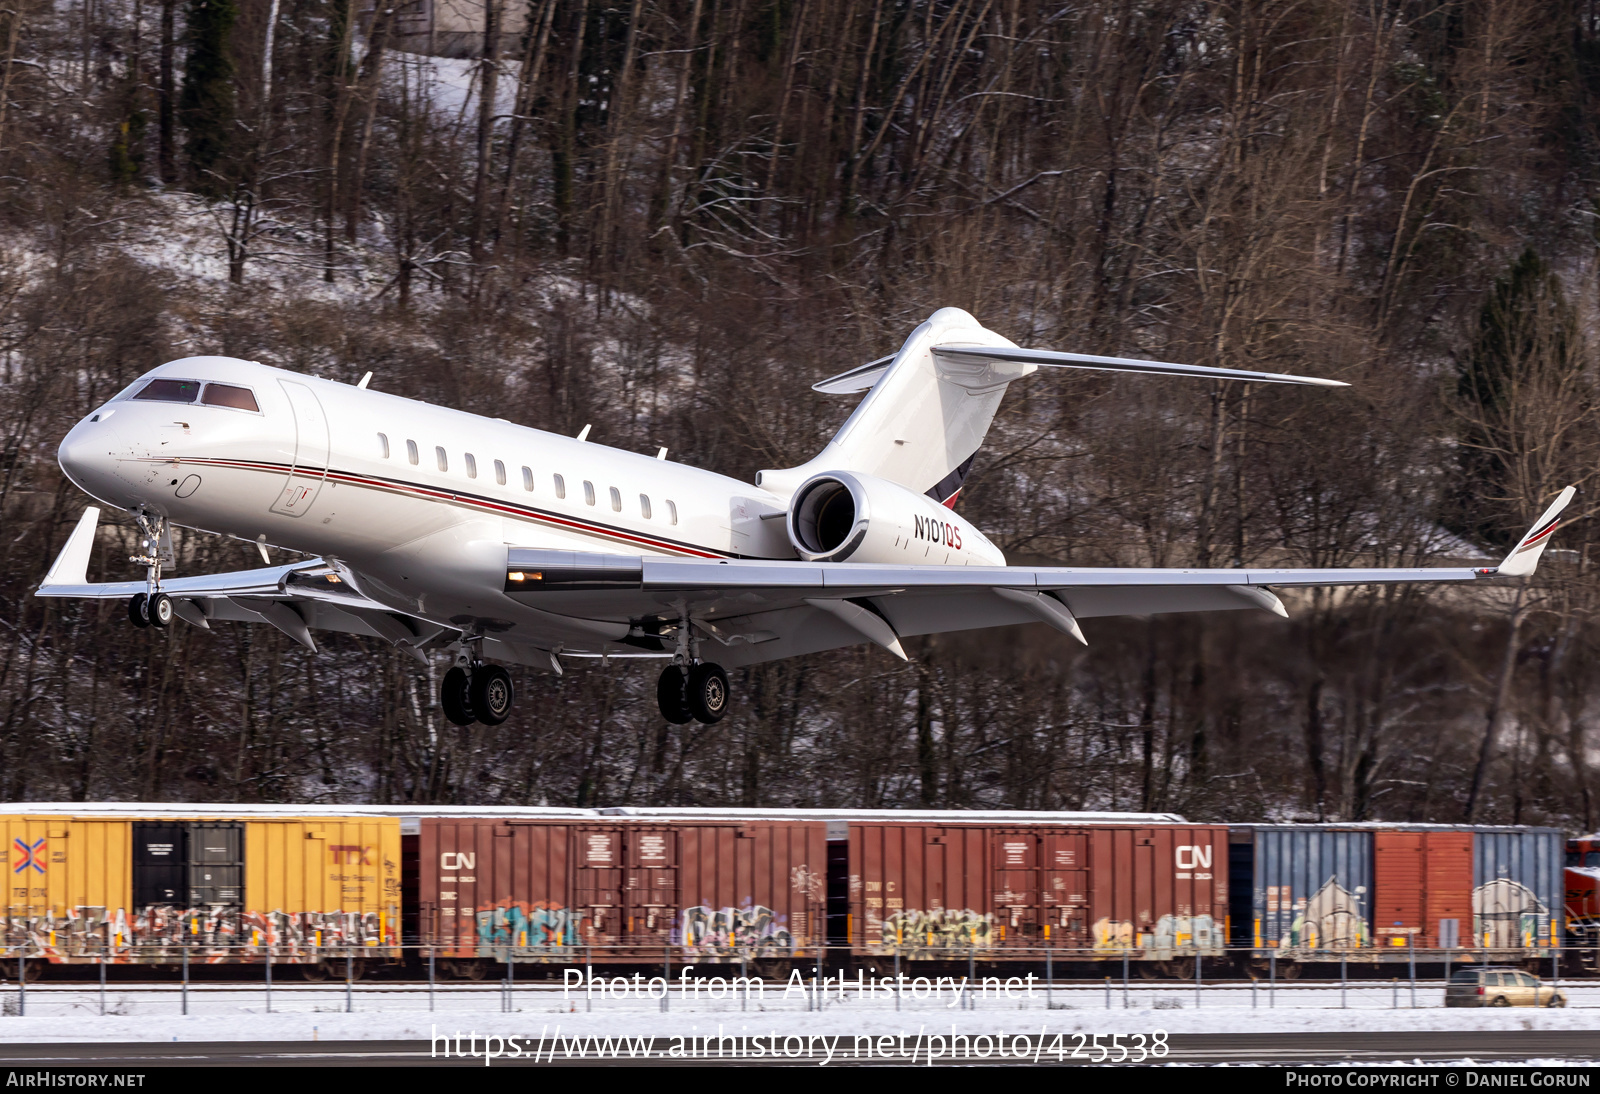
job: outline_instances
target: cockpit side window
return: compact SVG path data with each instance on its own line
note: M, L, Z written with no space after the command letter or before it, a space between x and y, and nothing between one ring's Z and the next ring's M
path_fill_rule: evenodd
M165 379L153 379L132 398L138 400L160 401L193 404L200 393L200 382L189 380Z
M216 383L207 383L202 393L201 402L205 405L226 407L260 413L259 406L251 389Z

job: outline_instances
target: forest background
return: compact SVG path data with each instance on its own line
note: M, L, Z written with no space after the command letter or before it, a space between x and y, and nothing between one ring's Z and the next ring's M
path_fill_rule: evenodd
M0 798L1177 810L1193 818L1596 823L1600 576L1591 486L1535 579L1484 590L1357 589L1289 597L1290 621L1256 613L1093 621L1086 650L1040 625L914 640L905 664L869 646L739 671L734 712L718 726L667 726L654 709L654 664L614 661L553 676L518 671L519 711L501 727L452 727L432 701L438 674L379 643L332 636L314 656L265 625L136 632L118 604L42 602L31 593L87 500L58 471L54 445L72 423L151 366L190 353L237 355L450 406L647 452L746 478L815 454L850 407L808 385L887 352L937 306L958 305L1019 344L1334 377L1354 385L1340 392L1058 372L1014 385L959 504L1014 560L1086 565L1399 565L1498 557L1563 484L1590 484L1600 463L1600 5L1568 0L489 0L476 57L430 57L400 32L429 1L376 9L359 0L0 0ZM254 550L235 541L180 535L183 573L250 565ZM131 527L104 526L92 574L130 577Z

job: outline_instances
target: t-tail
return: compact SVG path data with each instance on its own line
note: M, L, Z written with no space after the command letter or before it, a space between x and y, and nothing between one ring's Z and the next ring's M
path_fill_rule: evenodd
M1022 348L985 327L963 309L942 307L912 332L897 353L814 384L814 390L831 394L868 393L820 454L799 467L759 472L757 484L780 495L789 495L814 475L826 472L853 471L882 478L921 493L953 507L1010 383L1045 367L1137 372L1144 374L1344 387L1342 382L1308 377Z

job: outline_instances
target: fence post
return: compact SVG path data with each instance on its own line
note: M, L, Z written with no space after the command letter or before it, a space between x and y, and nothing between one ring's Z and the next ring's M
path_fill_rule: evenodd
M1053 943L1047 950L1046 958L1047 972L1046 978L1047 982L1046 992L1047 994L1047 1011L1051 1009L1052 1000L1053 974Z
M1269 949L1269 1009L1275 1009L1276 952L1276 949Z
M106 1010L106 958L102 952L99 963L99 991L100 1015L104 1017Z
M668 988L664 993L662 1005L662 1009L664 1012L670 1009L669 999L670 995L670 982L671 978L670 967L670 943L664 946L664 980Z
M188 1015L189 967L189 937L186 932L183 939L182 954L182 1015Z
M266 1013L272 1013L272 957L270 937L270 932L263 937L266 943L265 950L265 975Z
M26 939L18 947L18 969L19 995L18 1012L19 1016L26 1016L26 961L25 957Z
M436 957L436 951L430 946L428 957L428 987L429 1011L433 1012L435 1008L435 983L436 971L435 967Z
M1340 964L1341 972L1341 1009L1346 1009L1347 973L1347 953L1342 951Z
M346 1004L346 1013L353 1013L353 956L347 944L347 949Z
M1130 991L1129 979L1130 965L1130 949L1125 946L1123 952L1122 969L1124 1009L1129 1009L1130 1003L1129 995Z
M897 1012L901 1010L901 991L900 968L900 948L898 940L894 952L895 966L895 1008Z
M1257 994L1258 980L1256 976L1252 974L1251 979L1251 989L1252 1009L1257 1009Z
M1202 988L1202 956L1197 945L1195 957L1195 973L1196 1009L1200 1009L1202 998L1201 990Z
M1416 977L1415 936L1411 935L1408 940L1408 955L1410 986L1410 1009L1416 1009Z
M1111 1009L1111 977L1105 976L1105 1009Z
M1398 978L1392 977L1392 996L1391 1009L1398 1009Z

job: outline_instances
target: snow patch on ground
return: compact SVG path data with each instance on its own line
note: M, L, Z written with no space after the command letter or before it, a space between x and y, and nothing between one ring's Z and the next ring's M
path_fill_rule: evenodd
M839 1005L823 1010L709 1008L663 1013L655 1007L607 1007L585 1012L582 1003L550 998L518 999L513 1013L482 1005L481 997L472 1009L339 1012L344 1002L331 994L320 1003L290 1003L294 1011L268 1013L260 1000L220 1014L97 1014L87 1002L76 1013L0 1018L0 1043L155 1041L400 1040L476 1035L528 1038L590 1036L702 1037L721 1033L765 1036L770 1033L831 1036L945 1034L1070 1034L1233 1033L1600 1030L1600 1011L1405 1010L1073 1009L999 1009L965 1012L941 1006L900 1010ZM176 1011L176 999L165 1003Z

